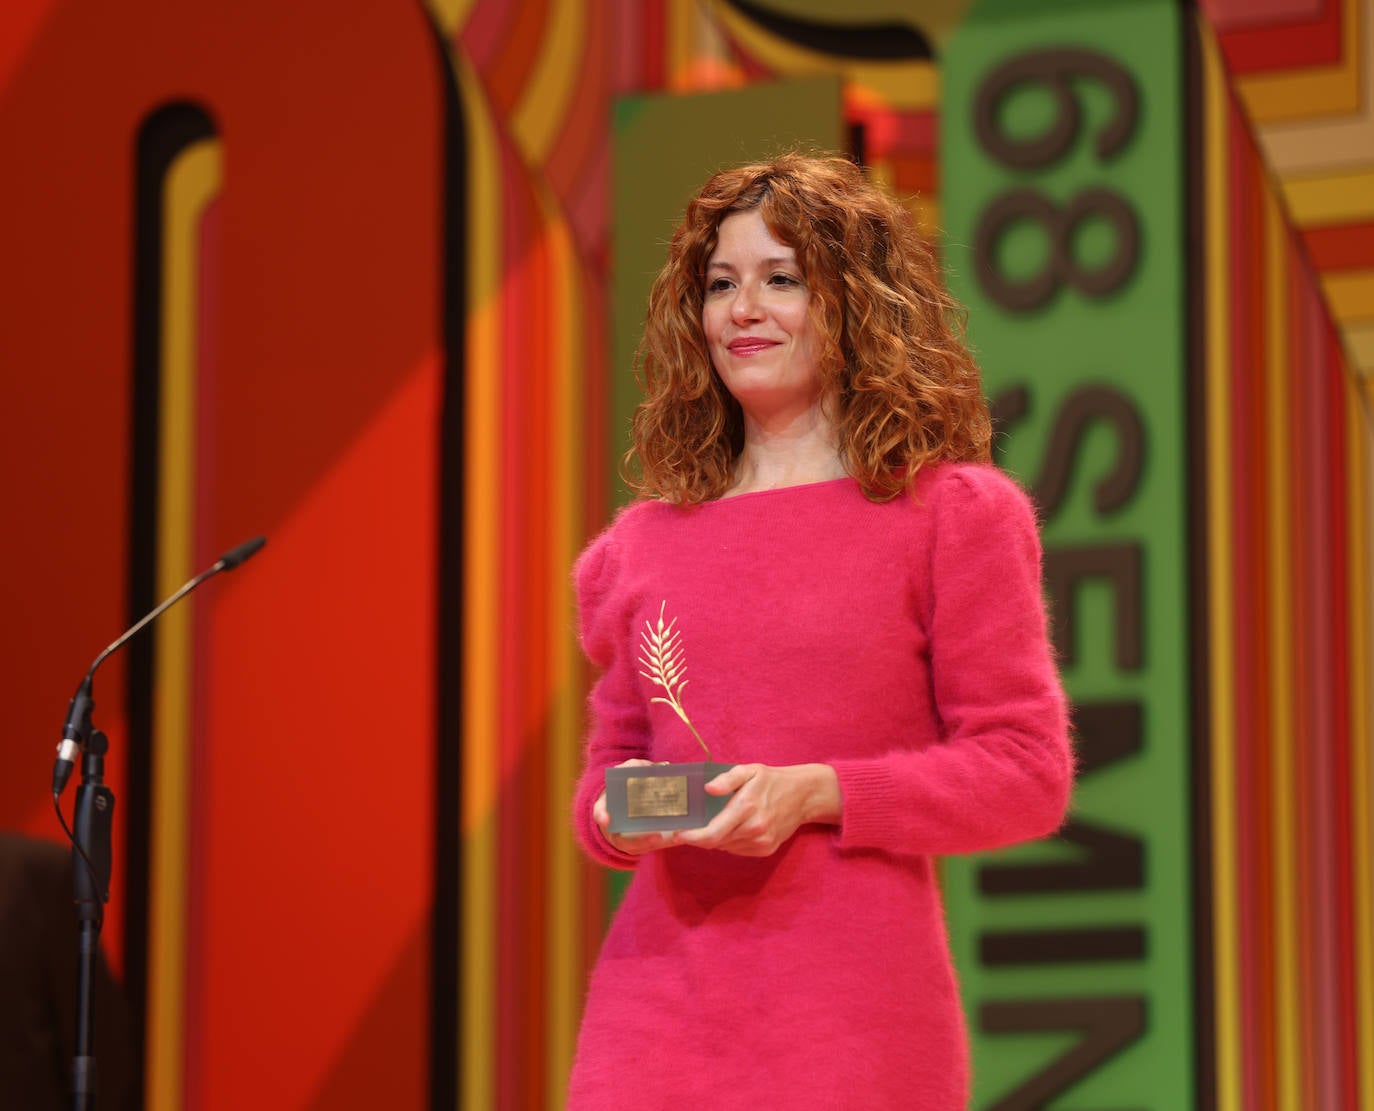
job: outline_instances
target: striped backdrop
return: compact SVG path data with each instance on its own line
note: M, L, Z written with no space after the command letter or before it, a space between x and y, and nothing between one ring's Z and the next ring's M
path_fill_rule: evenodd
M1308 252L1337 325L1349 361L1369 391L1374 377L1374 0L1203 0L1202 6L1212 21L1227 69L1234 76L1240 100L1266 160L1278 178L1283 200Z
M539 1106L561 1092L591 950L599 938L600 876L577 858L569 835L566 808L577 766L584 683L571 625L568 571L577 551L606 513L597 415L604 411L604 278L576 226L578 190L603 188L604 167L590 141L596 130L521 114L522 96L566 103L566 74L537 67L539 40L504 22L502 5L487 5L473 15L453 49L468 145L465 528L461 895L461 1095L463 1107ZM553 55L568 69L581 55Z
M1215 40L1203 29L1206 440L1208 680L1211 704L1211 857L1217 1104L1222 1110L1374 1108L1374 841L1371 837L1369 559L1370 422L1300 234L1290 223L1223 68Z

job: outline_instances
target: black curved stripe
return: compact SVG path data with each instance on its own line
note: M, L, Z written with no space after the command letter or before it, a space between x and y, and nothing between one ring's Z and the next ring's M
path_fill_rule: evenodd
M163 189L168 170L186 148L219 134L209 111L193 102L175 100L150 111L138 129L134 150L133 290L128 571L126 612L130 626L156 605L156 553L158 529L158 451L160 436L161 349L163 286ZM155 628L127 644L127 779L122 813L126 822L124 928L124 982L134 1019L136 1043L137 1107L143 1104L144 1031L146 1026L153 751L153 671L157 641Z
M1199 247L1205 240L1207 144L1219 139L1205 133L1203 49L1196 13L1188 12L1179 22L1183 68L1183 121L1186 171L1184 224L1186 363L1187 522L1189 642L1188 682L1191 746L1192 931L1195 1094L1197 1111L1213 1111L1218 1105L1216 1005L1215 910L1213 894L1212 729L1211 627L1208 604L1209 588L1208 552L1212 542L1207 476L1207 292L1206 257Z
M782 14L752 0L724 0L727 4L758 25L781 39L830 56L880 61L933 59L935 55L931 43L924 33L912 25L895 21L847 24L807 20Z
M466 276L467 148L458 82L444 34L426 8L434 34L438 80L442 90L442 234L440 288L442 356L442 395L440 416L438 553L434 795L434 851L429 1048L429 1107L449 1110L459 1105L462 1068L460 1030L462 929L461 876L461 842L463 661L464 503L466 320Z

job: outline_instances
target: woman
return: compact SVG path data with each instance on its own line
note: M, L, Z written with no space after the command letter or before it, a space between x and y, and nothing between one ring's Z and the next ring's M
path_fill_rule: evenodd
M586 764L573 801L577 837L594 861L637 871L605 941L591 984L570 1087L569 1108L963 1108L967 1100L967 1044L931 857L980 850L1053 833L1065 814L1072 774L1065 706L1045 634L1035 519L1023 493L989 464L990 425L976 370L957 333L957 311L907 213L844 160L790 156L713 175L689 205L651 294L640 368L646 395L633 420L640 500L587 548L575 568L584 650L604 671L593 692ZM608 832L603 777L608 765L701 760L699 744L641 658L660 617L673 625L686 681L675 693L715 760L736 764L707 788L731 799L702 829L628 836Z

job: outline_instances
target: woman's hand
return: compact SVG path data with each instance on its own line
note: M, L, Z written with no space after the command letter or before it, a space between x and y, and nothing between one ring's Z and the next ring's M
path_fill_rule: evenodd
M593 805L593 818L606 841L621 852L632 855L638 855L671 846L674 842L672 832L613 833L607 829L610 819L606 801L606 794L603 789ZM648 766L650 761L636 758L624 761L615 766L622 767Z
M706 784L708 794L724 795L735 792L722 810L705 828L679 831L667 842L721 850L745 856L769 856L788 840L803 823L839 824L842 813L842 799L835 770L825 763L775 767L759 764L737 765Z

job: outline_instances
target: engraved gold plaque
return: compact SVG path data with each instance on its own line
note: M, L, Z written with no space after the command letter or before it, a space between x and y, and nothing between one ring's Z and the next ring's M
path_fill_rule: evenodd
M627 816L632 819L683 816L689 815L688 782L686 775L657 775L631 779L626 783L627 795Z

